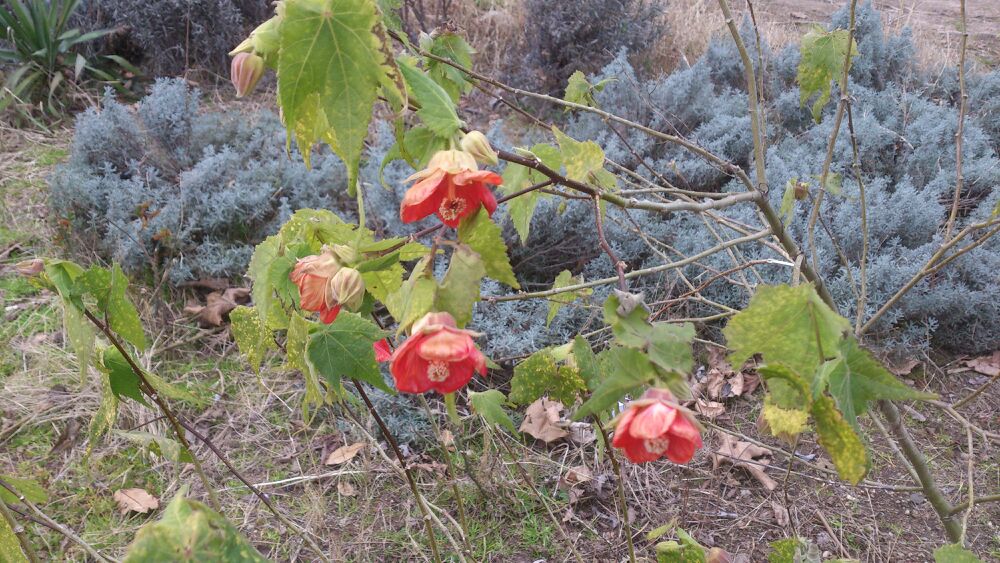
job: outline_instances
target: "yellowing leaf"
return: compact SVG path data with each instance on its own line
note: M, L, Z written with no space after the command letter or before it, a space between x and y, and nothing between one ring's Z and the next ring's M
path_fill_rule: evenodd
M863 443L852 427L846 422L830 397L822 396L813 402L812 413L816 426L819 442L831 457L840 477L855 485L862 480L868 471L869 463L867 452Z
M514 368L514 376L511 381L511 391L509 397L512 402L518 404L528 404L543 396L548 396L564 404L573 405L586 388L577 368L566 365L558 365L550 349L546 348L533 354Z
M600 146L594 141L578 141L564 134L558 128L553 127L553 132L561 150L567 177L574 180L610 189L616 188L616 181L614 176L604 170L605 155Z
M848 42L850 36L848 31L840 29L828 32L816 24L803 38L800 44L801 59L798 66L797 79L800 90L800 105L804 105L814 94L820 94L811 109L814 120L819 123L822 110L830 98L832 83L835 79L839 84L842 79L844 66L849 50L851 59L857 55L857 46L854 41Z
M735 369L739 369L745 361L756 353L762 354L766 362L783 364L795 372L810 378L823 361L836 355L843 335L850 325L848 321L829 308L819 297L811 283L793 287L786 285L759 287L748 307L733 317L723 331L731 351L730 360Z
M550 297L549 308L546 320L546 327L550 324L562 306L573 302L578 298L582 298L590 295L594 292L592 288L586 288L578 290L554 295ZM578 284L583 282L582 276L578 277L574 277L569 270L563 270L557 276L553 284L552 289L558 289Z
M772 434L776 436L783 437L789 436L793 437L806 430L806 425L809 414L806 410L798 409L784 409L777 405L768 397L764 399L763 416L771 430Z
M276 346L272 338L271 331L267 329L254 307L238 306L230 312L231 328L232 335L238 346L240 351L246 358L255 371L259 369L265 354Z

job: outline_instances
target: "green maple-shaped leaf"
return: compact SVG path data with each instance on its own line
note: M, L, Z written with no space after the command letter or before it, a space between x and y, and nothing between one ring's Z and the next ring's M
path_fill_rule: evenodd
M546 319L546 326L550 325L556 315L563 305L571 303L577 299L587 297L593 293L592 288L586 288L573 291L554 295L549 298L549 308ZM559 289L584 282L582 277L574 277L569 270L563 270L557 276L553 284L552 289Z
M307 163L311 146L319 140L326 141L347 166L350 190L356 185L360 157L378 90L393 69L386 59L381 37L374 32L380 24L376 4L371 0L286 0L284 17L280 26L280 56L277 69L278 85L278 99L285 125L294 136Z
M271 333L254 307L239 306L230 311L231 332L240 351L246 358L255 371L259 369L265 355L270 350L276 347Z
M849 327L849 322L828 307L819 297L811 283L794 286L782 285L760 287L749 303L748 307L733 317L723 331L731 351L730 360L736 369L754 354L762 354L766 362L783 364L797 373L811 376L823 361L836 356L842 336Z
M894 376L865 350L860 348L855 338L852 336L845 339L840 347L840 357L831 361L831 366L827 374L829 389L845 419L853 426L857 428L857 418L866 412L870 402L883 399L892 400L920 400L935 399L936 395L918 391L906 385Z
M197 501L186 499L183 491L176 495L164 511L160 520L142 527L129 547L124 562L129 563L156 561L169 561L181 563L201 563L209 561L224 561L228 563L258 563L267 561L238 531L235 526L224 517Z
M432 36L424 34L420 39L420 48L437 56L449 60L467 69L473 66L472 56L475 51L461 36L450 32L442 32ZM457 103L461 94L470 91L473 86L463 71L435 59L427 58L425 62L430 77L448 92L453 101Z
M642 387L656 379L657 372L647 356L639 350L634 348L615 346L601 354L602 366L601 371L603 375L590 397L576 412L573 418L579 420L589 415L606 411L623 399L627 395L636 395Z
M849 31L840 29L828 32L818 25L812 28L802 39L800 46L801 56L796 77L800 91L800 103L803 107L814 94L820 94L811 109L814 120L819 123L822 110L829 100L833 81L841 82L845 61L850 50L852 60L857 54L857 44L852 40L849 44Z
M649 313L645 305L626 294L613 294L605 301L604 308L605 322L611 325L616 340L622 345L642 350L655 367L661 383L666 384L679 399L686 399L690 397L690 391L684 380L693 366L691 343L695 335L694 326L690 323L675 325L664 323L652 324L648 322Z
M417 320L433 309L438 288L436 281L429 275L430 255L416 264L408 280L402 282L399 288L385 297L383 302L397 323L398 327L397 333L402 333Z
M392 392L383 380L374 355L373 344L386 334L372 322L353 313L342 311L331 324L321 326L311 333L306 353L308 360L318 374L323 375L332 388L338 388L343 377L361 380L388 392Z
M492 389L482 392L478 392L468 391L468 398L474 412L482 417L487 423L503 426L513 433L517 432L516 427L503 406L507 401L507 399L500 390Z
M458 239L480 255L487 275L515 289L520 288L511 266L507 252L507 247L503 239L500 227L492 221L489 215L484 208L480 207L477 213L463 219L458 230Z
M424 125L437 136L444 139L449 139L464 126L464 122L458 117L453 100L444 89L423 71L415 67L413 63L405 58L399 58L397 62L411 94L419 105L417 113Z
M541 193L536 190L516 197L506 203L508 213L517 233L522 245L526 244L530 231L531 221ZM531 169L517 164L508 164L503 173L503 183L499 189L506 195L510 195L520 191L532 185L531 178Z
M614 190L618 182L613 174L604 169L605 157L604 153L600 146L594 141L578 141L566 135L554 126L552 129L562 153L562 160L568 178L574 180Z
M480 286L482 278L486 275L482 260L477 253L464 244L460 244L455 247L450 263L442 284L436 293L434 310L450 312L455 319L459 328L463 327L472 320L473 307L480 298Z
M111 346L103 350L100 360L101 366L108 374L112 392L119 398L128 397L140 403L148 406L146 399L140 388L140 380L120 352Z
M838 410L832 398L822 395L813 402L811 413L815 422L819 443L831 457L840 477L853 484L860 482L866 474L870 465L866 448L861 439L852 427Z
M586 390L586 385L576 367L558 364L549 347L535 353L515 367L511 384L510 401L517 404L526 405L533 402L543 396L547 396L566 405L573 405L582 392Z
M286 355L288 366L293 369L299 370L303 378L305 391L301 405L304 419L309 420L309 407L318 408L324 404L324 393L316 372L307 358L307 349L310 333L318 324L307 319L297 313L293 313L290 318L286 341Z

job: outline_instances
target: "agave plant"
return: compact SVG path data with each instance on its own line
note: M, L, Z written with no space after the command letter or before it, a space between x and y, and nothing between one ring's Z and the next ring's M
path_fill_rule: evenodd
M67 106L66 94L87 77L92 77L120 89L124 88L121 77L109 67L108 62L134 74L138 71L127 61L117 55L102 55L92 62L75 50L78 46L102 37L113 30L107 29L84 32L77 28L67 28L70 18L80 5L80 0L8 0L0 6L0 64L7 67L0 95L0 112L15 104L39 107L51 115L59 116Z

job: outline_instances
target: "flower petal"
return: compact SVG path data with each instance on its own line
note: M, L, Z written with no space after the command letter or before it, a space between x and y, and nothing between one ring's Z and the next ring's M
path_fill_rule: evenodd
M448 364L449 374L447 378L440 382L431 382L430 386L434 390L442 394L452 393L464 387L472 379L474 368L474 363L464 359L463 361L455 362Z
M428 361L437 361L454 362L466 359L475 348L472 339L466 333L448 329L443 329L427 336L417 349L417 353L424 359Z
M415 222L436 212L439 208L444 194L442 188L447 182L447 176L444 172L439 170L430 176L418 182L409 188L405 194L401 205L400 214L401 220L405 223Z
M637 438L644 439L653 439L658 438L667 433L673 423L677 415L677 410L662 403L658 402L641 409L636 415L631 424L630 433Z

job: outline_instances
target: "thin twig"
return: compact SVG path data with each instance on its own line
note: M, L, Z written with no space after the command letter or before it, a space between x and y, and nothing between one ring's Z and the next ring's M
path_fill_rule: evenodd
M26 530L22 524L14 517L1 495L0 496L0 516L2 516L11 530L15 535L23 553L31 563L38 563L39 559L27 535ZM12 558L14 554L10 554Z
M957 129L955 136L956 162L956 185L951 208L942 241L947 242L954 227L958 212L964 180L963 167L963 141L965 114L967 110L968 94L966 88L965 63L967 44L969 35L967 27L966 8L966 0L959 0L960 12L960 26L961 34L958 69L960 92L959 111Z
M49 517L34 504L9 483L0 478L0 485L18 498L18 501L28 507L45 526L59 533L74 542L86 551L90 556L99 561L113 562L116 563L116 560L102 554L70 530Z
M966 397L952 404L952 408L957 409L963 406L977 397L985 391L989 386L997 381L1000 377L1000 373L998 373L989 380L983 384Z

